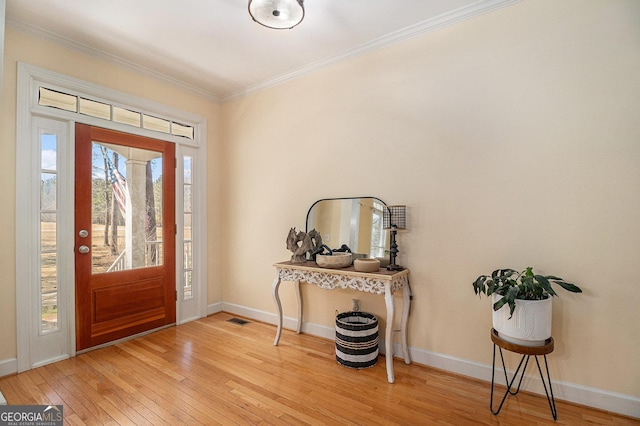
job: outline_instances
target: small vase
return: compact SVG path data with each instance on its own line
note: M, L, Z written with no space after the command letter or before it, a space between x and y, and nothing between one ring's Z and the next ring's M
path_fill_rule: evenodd
M552 311L552 297L542 300L524 300L516 299L516 307L512 317L509 319L510 315L509 306L506 304L497 311L492 310L493 327L501 338L512 343L527 346L543 346L546 340L551 337ZM503 296L493 294L493 303L501 299Z
M365 258L363 259L355 259L353 264L355 271L362 272L378 272L380 268L380 261L377 259Z

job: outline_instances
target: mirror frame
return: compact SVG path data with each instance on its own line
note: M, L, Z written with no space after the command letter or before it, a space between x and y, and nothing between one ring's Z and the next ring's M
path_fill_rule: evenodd
M358 197L344 197L326 198L320 199L314 202L310 207L307 213L305 223L305 230L308 234L311 230L309 227L309 221L311 213L314 207L321 202L326 201L338 201L351 200L368 199L372 199L379 202L386 208L387 204L383 200L378 197L372 196L360 196ZM388 259L390 254L386 253L383 258ZM336 249L339 247L332 247L332 249ZM354 252L358 250L351 248ZM323 241L323 245L327 243ZM367 252L367 257L369 254Z

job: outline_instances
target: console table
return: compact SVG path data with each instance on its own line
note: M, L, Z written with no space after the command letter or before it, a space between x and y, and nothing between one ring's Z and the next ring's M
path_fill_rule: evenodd
M409 270L389 271L385 269L372 273L356 272L353 267L338 269L330 269L318 267L316 263L311 261L295 264L288 261L274 264L276 275L272 286L273 296L278 312L278 325L274 345L278 345L282 330L283 314L279 293L279 286L282 281L294 282L298 306L297 333L301 332L303 314L300 287L300 282L316 285L321 288L331 290L337 288L350 289L384 295L387 316L386 320L385 341L385 353L387 374L389 383L394 383L393 358L393 326L395 315L395 302L394 295L396 291L402 291L403 297L403 304L400 333L403 356L406 365L411 363L407 345L407 324L410 311L411 295L411 290L409 282Z

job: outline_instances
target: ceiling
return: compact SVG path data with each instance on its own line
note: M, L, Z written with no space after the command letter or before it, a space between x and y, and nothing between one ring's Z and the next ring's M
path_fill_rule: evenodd
M490 11L519 0L305 0L305 18L299 26L289 30L268 29L252 21L248 13L247 0L7 0L6 13L8 27L24 31L86 53L135 68L173 82L217 100L224 100L267 87L319 68L410 37Z

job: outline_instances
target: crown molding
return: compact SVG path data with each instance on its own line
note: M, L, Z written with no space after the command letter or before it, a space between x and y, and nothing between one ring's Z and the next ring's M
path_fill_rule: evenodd
M276 86L334 64L346 61L368 53L388 46L492 11L519 2L523 0L480 0L472 4L418 23L355 47L261 82L230 93L221 95L213 93L195 85L159 72L153 69L122 58L71 39L10 17L6 21L6 25L11 28L81 53L130 69L166 82L219 103L231 100Z
M219 95L212 93L192 84L157 71L153 69L104 51L99 49L96 49L85 44L30 24L9 16L6 20L7 27L64 47L77 52L117 65L121 66L168 83L209 99L218 103L222 100Z
M330 65L349 60L365 54L414 37L469 19L518 2L523 0L481 0L472 4L418 23L342 52L304 66L295 70L251 86L222 97L223 102L261 91L313 72Z

